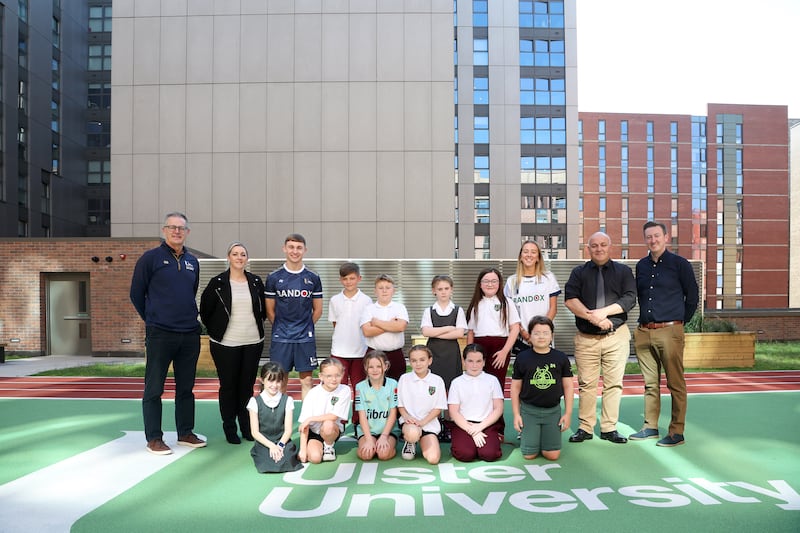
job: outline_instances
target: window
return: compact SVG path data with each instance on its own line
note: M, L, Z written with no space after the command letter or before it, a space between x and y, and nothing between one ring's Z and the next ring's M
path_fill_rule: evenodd
M90 121L87 124L87 143L89 147L110 147L110 123L106 122Z
M566 144L566 118L536 117L521 117L520 134L521 144Z
M735 143L738 144L742 144L742 129L743 127L741 123L737 123L736 125L735 123Z
M53 142L51 145L52 160L51 169L52 174L58 175L60 170L60 158L61 160L60 146L57 142Z
M88 224L94 226L106 226L110 224L110 199L104 198L90 198L88 201Z
M606 124L605 120L598 120L598 141L605 141L606 139Z
M628 121L623 119L620 123L620 140L623 141L628 141Z
M111 109L111 84L107 82L105 83L89 83L89 109Z
M525 28L564 28L564 13L563 1L523 1L519 1L519 26Z
M566 201L565 197L541 196L521 196L521 223L566 223Z
M475 77L473 80L473 104L489 104L489 82L488 77Z
M654 125L652 121L647 121L646 124L646 141L649 142L653 142L654 132Z
M489 116L474 116L473 142L476 144L489 144Z
M565 91L565 80L561 79L535 78L520 78L520 103L523 105L565 105L566 100Z
M565 62L564 45L564 40L546 40L540 39L532 40L524 39L520 41L520 66L564 66Z
M473 65L488 65L488 39L473 39Z
M51 100L51 130L56 133L59 131L60 117L59 108L59 104L56 100Z
M110 161L106 160L102 161L95 161L87 161L87 181L89 185L104 184L110 183L111 171Z
M674 121L670 123L670 140L673 144L678 142L678 123Z
M60 63L58 59L53 58L51 62L51 83L52 89L58 91L60 88Z
M112 32L112 6L93 6L89 8L89 32Z
M474 183L489 183L489 156L474 156Z
M89 58L88 69L96 71L111 71L111 45L108 44L89 45Z
M488 1L484 0L473 0L473 9L472 7L473 15L473 26L480 26L484 27L488 26Z
M50 203L50 183L43 181L41 185L41 206L40 206L42 214L51 214Z
M474 199L474 205L475 217L474 222L477 224L490 224L490 202L488 196L476 196Z
M53 17L51 22L52 38L52 46L57 49L60 48L60 23L57 18Z
M521 157L521 183L539 183L548 184L553 183L566 184L566 157L560 157L538 156L536 157Z

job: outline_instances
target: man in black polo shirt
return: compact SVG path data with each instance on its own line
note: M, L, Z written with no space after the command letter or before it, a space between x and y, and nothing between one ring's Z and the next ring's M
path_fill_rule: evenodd
M674 446L684 444L684 429L687 404L687 397L683 363L684 339L683 324L691 319L697 308L699 299L698 287L691 264L685 259L665 249L670 239L664 224L648 221L643 228L645 241L651 253L639 261L636 267L636 281L640 311L639 326L634 333L635 350L645 383L644 401L645 405L645 418L643 428L629 437L633 440L643 440L659 437L658 422L660 411L660 374L663 367L672 400L672 412L668 435L656 442L660 446Z
M611 245L609 236L599 231L590 237L587 246L592 260L573 269L565 288L565 305L576 316L575 358L578 371L579 393L579 428L569 439L570 443L592 439L596 418L597 389L601 368L603 376L601 438L619 444L626 443L627 439L618 433L616 428L622 391L622 381L627 360L630 353L630 332L626 324L628 311L634 306L636 299L636 286L632 271L628 266L611 260L609 253Z

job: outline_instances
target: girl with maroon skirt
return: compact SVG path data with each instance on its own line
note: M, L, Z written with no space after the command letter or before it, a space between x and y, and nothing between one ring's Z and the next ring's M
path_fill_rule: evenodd
M519 333L520 321L516 306L502 294L503 281L502 274L495 268L486 268L479 273L472 299L467 310L468 329L467 344L475 343L482 346L487 356L485 371L498 379L503 391L510 360L510 354Z

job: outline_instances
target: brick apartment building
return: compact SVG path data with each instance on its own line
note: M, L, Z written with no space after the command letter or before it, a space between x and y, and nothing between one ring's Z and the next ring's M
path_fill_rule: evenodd
M641 234L642 225L648 220L662 221L672 228L672 250L686 257L705 261L705 306L707 310L749 308L787 308L789 303L789 132L786 106L708 104L708 116L637 114L579 112L579 171L582 242L595 231L602 230L609 234L621 257L635 259L647 254Z

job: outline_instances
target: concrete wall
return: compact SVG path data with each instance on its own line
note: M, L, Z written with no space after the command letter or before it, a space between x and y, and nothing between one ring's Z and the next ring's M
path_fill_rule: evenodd
M302 232L318 257L454 257L455 221L453 194L453 18L451 0L396 2L354 1L193 2L124 0L114 2L112 98L112 237L156 236L164 213L178 209L188 214L194 230L192 247L220 256L233 239L247 242L254 257L279 255L286 233Z

